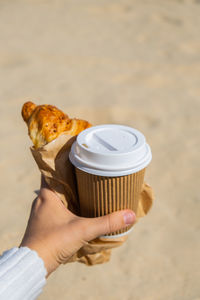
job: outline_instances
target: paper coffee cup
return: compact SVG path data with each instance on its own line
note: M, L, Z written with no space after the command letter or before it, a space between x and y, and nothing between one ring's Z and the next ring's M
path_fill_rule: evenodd
M97 217L105 215L118 210L131 209L136 212L141 191L144 180L145 169L150 162L152 157L150 148L145 139L144 135L136 129L130 127L119 125L102 125L89 128L83 131L78 135L77 139L73 144L69 156L70 160L75 167L80 207L82 217ZM124 235L130 231L131 225L126 228L110 234L108 236Z

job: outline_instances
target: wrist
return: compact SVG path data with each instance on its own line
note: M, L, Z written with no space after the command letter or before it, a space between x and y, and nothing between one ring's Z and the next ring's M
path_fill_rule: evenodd
M54 256L49 250L47 246L42 242L31 241L23 242L23 240L19 247L27 247L32 250L36 252L41 259L43 260L45 268L47 272L46 278L47 277L54 271L58 268L59 264Z

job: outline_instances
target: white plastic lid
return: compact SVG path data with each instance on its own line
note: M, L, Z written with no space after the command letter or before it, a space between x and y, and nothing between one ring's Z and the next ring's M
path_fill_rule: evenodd
M146 167L152 159L151 150L145 139L144 135L137 130L131 127L120 125L109 124L105 125L100 125L89 128L81 132L72 146L69 157L73 165L77 168L88 173L101 176L109 176L113 177L126 175L134 173Z

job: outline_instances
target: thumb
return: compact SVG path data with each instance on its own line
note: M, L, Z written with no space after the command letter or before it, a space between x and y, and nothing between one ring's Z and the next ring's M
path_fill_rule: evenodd
M85 228L84 233L84 240L89 241L103 235L111 233L126 227L134 223L136 219L136 217L135 213L131 210L123 210L121 211L114 212L112 213L101 217L93 218L87 218L83 220L84 224L83 228Z

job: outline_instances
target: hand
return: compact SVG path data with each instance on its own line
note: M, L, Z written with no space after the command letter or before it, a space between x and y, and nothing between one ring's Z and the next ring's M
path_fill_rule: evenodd
M130 210L126 210L118 211L102 217L94 218L85 218L76 216L67 209L56 194L51 190L48 187L43 178L42 180L41 189L38 197L34 200L31 211L25 234L21 243L20 246L26 246L33 250L35 250L43 260L47 271L47 276L57 268L60 264L64 263L86 243L98 237L115 231L123 228L133 223L136 218L134 212Z

